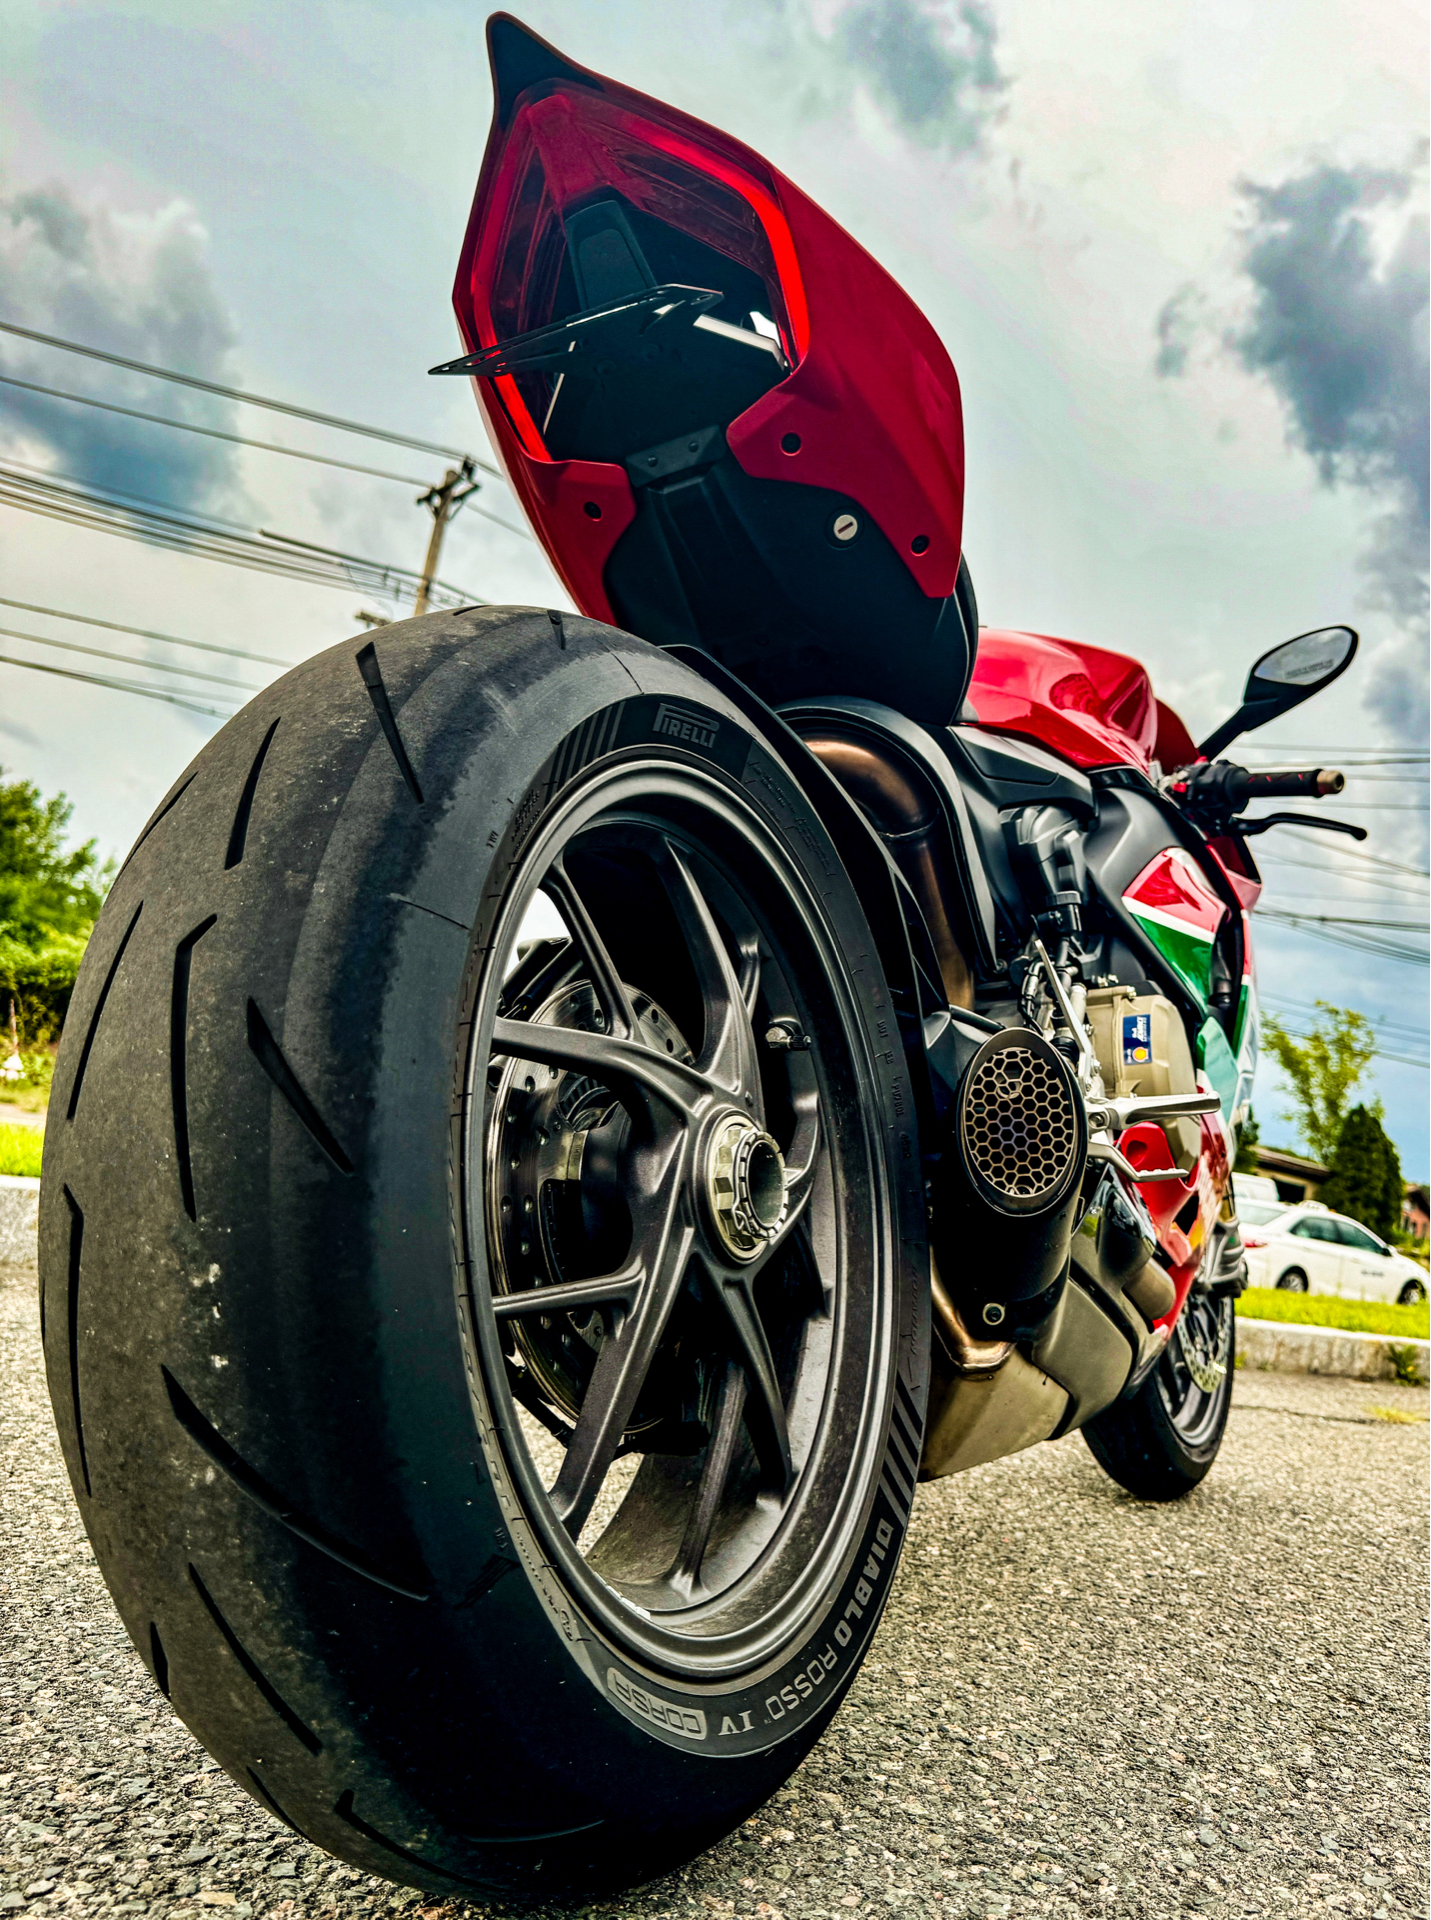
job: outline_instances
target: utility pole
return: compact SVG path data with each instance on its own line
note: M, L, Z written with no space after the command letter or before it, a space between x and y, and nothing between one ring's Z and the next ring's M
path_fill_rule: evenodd
M474 462L469 458L464 460L460 468L448 468L442 483L417 496L417 503L428 508L434 518L422 574L415 601L414 614L420 616L426 613L431 589L435 579L445 528L465 501L478 491L479 484L474 477Z

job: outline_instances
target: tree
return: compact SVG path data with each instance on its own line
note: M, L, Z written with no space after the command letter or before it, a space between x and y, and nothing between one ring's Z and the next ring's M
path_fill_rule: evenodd
M1296 1123L1307 1149L1319 1162L1329 1163L1336 1150L1351 1099L1375 1053L1375 1033L1369 1021L1360 1013L1318 1000L1319 1013L1305 1037L1293 1037L1274 1016L1267 1019L1263 1028L1267 1044L1289 1084L1296 1104L1296 1112L1286 1116Z
M67 852L62 843L73 809L63 793L45 801L34 784L23 780L6 784L0 767L0 932L35 948L53 934L86 934L99 914L109 876L101 869L93 840Z
M101 909L110 874L99 862L94 840L67 850L63 839L73 808L63 793L46 801L32 782L5 781L0 767L0 1017L8 1024L8 1001L15 1001L22 1032L22 1045L35 1046L49 1038L61 1022L92 925Z
M1389 1240L1399 1227L1402 1199L1402 1181L1399 1157L1375 1110L1359 1104L1347 1114L1332 1160L1332 1173L1318 1196L1330 1208L1358 1220Z
M1254 1114L1250 1107L1239 1131L1236 1156L1233 1168L1233 1173L1259 1174L1260 1170L1256 1149L1260 1136L1260 1131Z

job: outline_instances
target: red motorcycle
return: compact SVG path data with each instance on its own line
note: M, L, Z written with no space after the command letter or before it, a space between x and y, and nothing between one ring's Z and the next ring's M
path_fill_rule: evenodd
M1252 836L1295 813L1244 817L1250 800L1335 793L1334 772L1249 773L1218 753L1344 672L1358 642L1343 626L1299 637L1256 662L1240 712L1197 747L1134 659L1079 642L980 627L961 544L962 440L955 370L926 320L876 263L792 184L737 141L576 65L501 14L489 26L497 109L455 290L469 374L508 475L581 613L484 607L431 615L331 649L273 684L206 747L154 814L111 892L80 977L56 1075L40 1217L44 1337L56 1418L84 1521L126 1627L173 1706L234 1779L305 1836L361 1868L434 1891L554 1899L650 1878L735 1827L786 1778L827 1725L869 1645L893 1578L917 1483L1080 1429L1105 1469L1140 1498L1180 1497L1210 1470L1228 1418L1242 1259L1229 1169L1256 1059Z

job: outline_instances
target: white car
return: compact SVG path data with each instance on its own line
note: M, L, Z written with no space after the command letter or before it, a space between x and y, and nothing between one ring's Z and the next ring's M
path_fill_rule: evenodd
M1251 1199L1238 1204L1241 1233L1248 1259L1250 1285L1409 1305L1427 1298L1427 1277L1424 1268L1392 1248L1364 1226L1313 1201L1293 1206Z

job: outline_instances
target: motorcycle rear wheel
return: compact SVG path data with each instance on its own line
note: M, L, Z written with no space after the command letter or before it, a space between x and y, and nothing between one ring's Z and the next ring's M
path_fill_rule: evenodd
M104 1578L158 1686L232 1777L293 1827L357 1867L436 1892L551 1899L644 1881L730 1830L785 1779L824 1728L867 1648L897 1563L917 1468L927 1375L928 1307L918 1149L898 1032L860 905L820 822L785 768L715 690L650 646L577 617L492 609L428 617L328 651L267 690L204 750L150 823L111 893L81 973L59 1063L41 1201L41 1302L52 1399L73 1484Z

